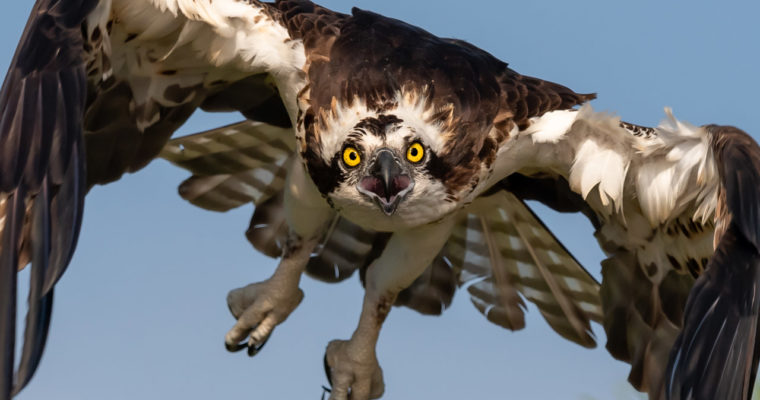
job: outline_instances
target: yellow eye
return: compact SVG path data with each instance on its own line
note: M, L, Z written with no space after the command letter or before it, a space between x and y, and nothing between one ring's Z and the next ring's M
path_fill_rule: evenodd
M343 155L343 160L345 164L349 167L355 167L360 164L361 160L359 153L354 147L348 147L344 148Z
M418 163L423 159L424 155L424 148L418 141L410 145L407 151L407 158L410 162L414 163Z

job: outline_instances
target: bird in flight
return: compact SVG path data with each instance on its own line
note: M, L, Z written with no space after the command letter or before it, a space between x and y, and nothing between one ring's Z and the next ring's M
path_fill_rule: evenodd
M447 306L458 287L466 288L476 308L490 321L509 329L523 328L523 298L535 303L548 323L563 337L585 346L595 346L589 321L603 323L612 356L631 363L631 383L654 398L746 398L755 372L757 226L757 147L747 135L732 126L691 126L670 116L659 128L640 127L592 110L586 103L595 96L515 72L503 62L466 42L438 37L396 20L355 8L349 16L303 1L73 0L37 1L0 93L0 227L1 396L6 398L27 384L37 366L46 340L55 283L68 265L77 242L86 190L142 168L159 154L194 173L179 189L184 198L202 207L223 210L250 202L257 204L247 238L263 253L282 258L272 278L231 291L227 302L237 322L224 339L228 347L255 354L304 297L297 285L303 272L327 281L340 281L358 270L367 289L358 325L350 339L331 341L324 362L335 400L381 397L385 383L374 349L383 322L393 304L436 315ZM525 205L524 200L538 200L558 210L580 212L589 218L606 253L601 284L593 280ZM249 121L169 142L169 137L196 109L240 111ZM14 373L16 273L30 263L31 269L29 308L18 370Z

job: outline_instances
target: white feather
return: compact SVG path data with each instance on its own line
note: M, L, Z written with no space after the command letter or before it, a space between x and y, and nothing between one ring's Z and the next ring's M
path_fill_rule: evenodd
M653 225L665 222L694 203L694 218L705 222L714 214L718 183L717 171L710 144L710 138L707 130L676 119L669 108L665 108L667 118L656 129L658 140L646 143L642 151L642 156L652 161L642 165L636 184L637 192L643 211Z
M652 228L661 225L689 210L690 216L704 223L714 214L717 189L717 171L710 147L710 137L706 130L675 119L670 110L666 110L666 118L651 137L635 136L620 126L619 117L594 111L587 104L579 110L543 117L535 120L531 127L519 133L517 139L500 150L499 156L505 160L509 155L508 164L518 160L527 165L521 170L529 174L533 171L553 171L568 179L571 189L582 195L604 218L618 215L621 221L627 220L622 205L629 203L641 212ZM569 120L572 124L569 129L563 129ZM529 137L532 147L523 143Z
M627 178L633 152L632 145L632 136L620 126L619 118L605 113L594 113L587 104L580 110L572 128L566 135L567 143L574 148L574 156L568 172L568 179L571 189L580 193L586 200L595 187L600 202L606 213L622 211L625 184Z
M578 114L577 110L558 110L548 112L538 117L534 117L530 119L530 126L522 133L530 135L535 143L555 143L563 137L573 124Z
M602 205L607 206L614 201L620 204L628 163L624 154L618 153L615 149L605 148L593 139L589 138L582 143L576 154L576 159L570 171L570 182L571 188L578 191L586 199L592 189L598 186Z
M305 85L304 72L305 56L302 41L290 39L287 29L268 15L259 3L230 0L112 0L112 18L114 22L110 41L115 45L111 61L119 78L127 80L135 91L141 94L135 98L137 105L146 104L150 99L165 105L172 105L163 97L167 88L175 85L184 88L209 85L217 80L232 81L265 71L274 78L292 121L297 115L297 94ZM165 70L177 71L170 76L162 75Z

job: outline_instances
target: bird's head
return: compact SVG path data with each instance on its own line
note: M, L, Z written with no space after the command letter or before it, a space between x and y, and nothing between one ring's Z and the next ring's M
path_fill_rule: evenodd
M381 231L392 231L431 222L441 218L460 206L461 192L470 188L483 171L483 163L472 151L471 146L455 149L451 124L446 124L452 110L430 109L413 96L397 99L386 108L366 107L364 103L356 101L346 108L334 103L330 112L304 116L305 137L301 153L308 171L319 190L342 215L365 227ZM467 161L456 165L453 154Z

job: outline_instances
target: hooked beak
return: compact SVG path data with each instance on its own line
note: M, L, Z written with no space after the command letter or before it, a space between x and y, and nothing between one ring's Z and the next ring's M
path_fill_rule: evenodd
M367 196L377 204L388 217L393 214L401 200L410 192L414 185L414 183L409 175L405 173L401 165L396 159L393 152L388 149L380 149L372 165L370 166L368 175L361 179L357 186L358 191Z

